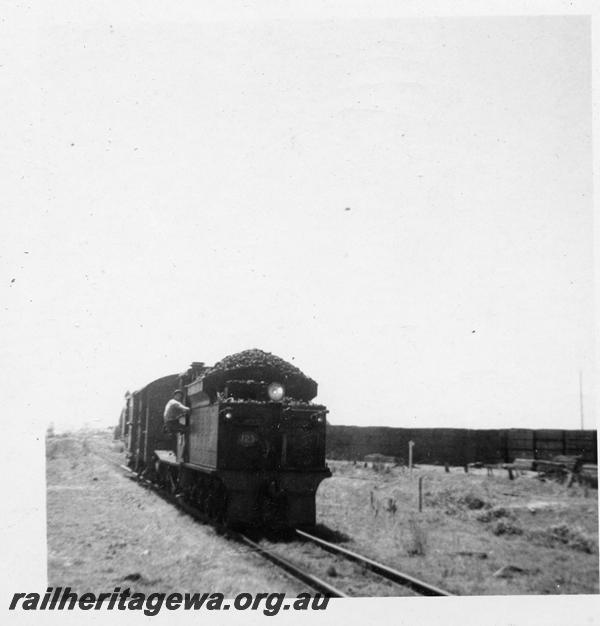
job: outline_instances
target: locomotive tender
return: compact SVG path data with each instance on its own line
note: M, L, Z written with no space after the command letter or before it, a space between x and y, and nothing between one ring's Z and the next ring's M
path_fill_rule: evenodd
M126 404L121 416L121 434L124 439L129 467L204 511L211 519L233 526L275 526L310 527L315 525L315 495L320 482L331 475L325 461L326 407L312 402L317 394L317 383L288 362L260 350L247 350L227 357L210 368L197 361L184 373L165 376L126 396ZM191 409L185 420L185 432L173 434L163 428L163 410L175 389L183 391L185 404Z

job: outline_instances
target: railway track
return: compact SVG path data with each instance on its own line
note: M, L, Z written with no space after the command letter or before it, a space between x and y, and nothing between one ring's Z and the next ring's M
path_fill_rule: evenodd
M452 594L409 575L377 562L369 558L324 540L301 530L295 528L295 533L304 540L307 540L332 553L358 563L383 578L406 588L410 589L419 595L426 596L451 596Z
M202 523L209 523L232 539L248 547L256 554L276 565L290 576L308 586L312 590L327 597L348 597L348 595L316 576L297 566L277 553L262 546L243 534L227 528L221 527L196 508L190 505L141 476L130 468L101 453L95 451L96 456L126 472L126 476L134 480L146 488L150 489L162 498Z
M161 497L200 522L209 523L232 539L249 548L256 554L276 565L290 576L306 585L316 592L328 597L351 597L350 595L293 563L273 550L266 548L242 533L217 525L199 510L141 476L128 467L96 451L98 457L126 472L126 476L156 493ZM421 596L450 596L450 593L378 562L301 530L295 528L294 533L303 541L309 542L339 557L359 564L379 577Z

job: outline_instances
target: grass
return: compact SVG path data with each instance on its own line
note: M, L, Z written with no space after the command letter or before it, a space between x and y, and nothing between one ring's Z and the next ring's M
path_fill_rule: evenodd
M423 556L426 554L427 542L427 532L424 526L420 524L418 520L413 516L411 516L408 521L408 527L404 544L404 548L409 556Z
M473 595L494 594L598 593L598 510L597 492L577 485L570 488L550 481L541 482L532 473L509 482L506 472L497 471L490 477L485 470L466 473L460 467L445 473L444 468L424 467L414 470L412 478L406 469L388 466L389 472L349 462L333 461L333 478L322 483L317 496L317 517L322 524L352 538L346 546L455 593ZM423 476L423 512L418 512L418 476ZM504 567L510 573L505 577L495 577L494 573Z
M47 439L48 586L70 586L79 593L90 591L111 591L116 586L146 593L192 592L218 591L229 597L241 592L255 593L269 591L296 594L307 589L285 577L273 566L264 563L240 545L227 541L208 526L200 525L155 495L123 477L116 470L90 452L97 446L119 458L114 442L89 434L84 437L77 435Z
M541 482L531 474L509 481L505 471L487 477L485 470L466 473L459 467L446 474L443 467L423 467L414 470L412 478L406 468L385 466L374 469L350 462L332 461L333 477L323 482L317 494L317 516L321 536L459 595L516 594L598 593L598 492L583 485L568 487L549 481ZM122 477L90 452L99 446L122 461L122 445L103 433L47 438L49 585L85 589L108 589L123 584L144 592L155 591L216 589L226 594L269 590L297 593L301 589L239 547L220 538L210 527L200 526L166 503ZM292 542L284 546L287 557L309 564L319 561L322 573L335 585L368 577L357 566ZM365 584L353 590L363 595L396 595L396 588ZM418 512L418 478L423 477L423 511Z

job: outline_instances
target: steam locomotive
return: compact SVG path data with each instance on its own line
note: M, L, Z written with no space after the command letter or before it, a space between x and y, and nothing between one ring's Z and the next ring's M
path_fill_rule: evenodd
M310 527L315 525L315 495L320 482L331 475L325 461L326 407L312 402L317 394L317 383L291 364L269 353L258 350L247 350L227 357L211 367L195 361L186 372L163 377L126 396L126 404L121 415L120 426L125 445L128 467L194 505L215 521L235 527L259 526L278 527ZM190 410L182 420L183 432L171 433L163 425L163 409L175 390L183 392L183 402Z

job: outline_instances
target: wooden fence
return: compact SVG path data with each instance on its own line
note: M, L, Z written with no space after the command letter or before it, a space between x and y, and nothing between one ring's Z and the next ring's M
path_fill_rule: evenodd
M336 459L359 460L370 454L381 454L407 460L409 441L414 441L414 463L462 465L478 461L486 463L512 462L516 458L548 459L559 454L582 455L584 462L597 464L597 430L546 430L512 429L481 430L439 428L407 429L401 428L342 426L328 425L327 446L328 458Z

